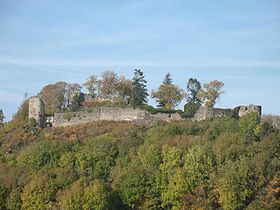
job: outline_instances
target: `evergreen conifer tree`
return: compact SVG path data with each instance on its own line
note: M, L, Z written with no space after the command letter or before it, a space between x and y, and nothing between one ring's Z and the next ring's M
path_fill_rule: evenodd
M146 103L147 103L147 98L149 94L148 94L146 86L147 81L144 79L144 75L142 71L139 69L135 69L134 73L134 77L132 83L132 94L130 102L130 104L134 107L140 106Z

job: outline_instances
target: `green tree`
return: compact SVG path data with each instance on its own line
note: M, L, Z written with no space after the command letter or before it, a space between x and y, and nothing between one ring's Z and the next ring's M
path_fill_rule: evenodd
M83 203L84 191L85 185L86 187L86 182L84 178L80 178L80 179L76 181L72 184L70 188L66 189L63 191L59 192L57 198L58 202L58 206L62 209L77 210L83 209L82 207Z
M110 196L108 188L105 185L102 181L94 180L96 181L91 182L84 190L83 205L82 205L84 210L89 210L93 209L98 210L102 210L109 209L109 198Z
M38 210L51 209L55 201L56 187L53 179L49 177L45 174L40 173L33 176L29 184L25 185L25 186L21 195L21 198L23 202L22 204L22 208L28 210Z
M258 114L259 113L251 112L253 113L249 113L244 116L241 117L239 121L239 125L242 133L244 134L246 143L247 142L251 142L253 140L258 140L258 134L262 133L261 132L260 117Z
M240 209L245 206L248 202L253 196L256 190L255 183L257 181L254 170L254 166L248 158L244 158L237 162L230 162L226 165L222 174L217 184L218 200L225 210L231 210Z
M222 89L224 85L224 83L220 81L215 80L208 83L206 83L203 85L203 89L201 89L198 95L198 98L204 102L206 107L214 107L215 104L218 99L219 99L220 95L224 93L224 92Z
M135 69L134 74L134 76L132 82L132 93L131 97L130 104L134 107L142 106L143 104L147 103L147 98L149 94L148 95L146 85L147 81L143 78L145 78L143 72L139 69Z
M38 144L27 147L18 155L17 159L18 165L26 167L30 168L28 169L38 170L47 165L53 168L57 166L61 156L64 152L66 152L70 149L69 144L68 144L64 142L41 142Z
M184 107L184 117L189 118L193 117L201 105L197 103L195 103L189 102L185 104Z
M20 210L22 205L22 201L20 196L20 192L19 189L15 189L11 191L8 198L7 197L7 201L6 203L7 209L12 210Z
M0 123L1 125L4 121L4 119L5 117L2 109L0 109Z
M172 84L172 80L171 75L170 73L167 73L164 79L163 84L164 85L171 85Z
M168 184L166 188L162 190L161 196L162 204L161 206L165 209L169 209L176 210L182 209L182 199L187 190L186 188L187 184L184 172L184 170L180 168L177 168L174 172L174 173L169 179L169 180Z
M82 105L82 100L83 94L81 93L77 93L72 99L72 101L70 105L69 104L69 109L74 112L79 110Z
M199 99L198 95L201 90L201 85L199 81L195 78L190 78L187 83L187 103L201 104L201 100Z
M172 80L170 74L167 74L163 82L158 89L158 90L152 92L151 94L152 98L156 98L156 100L158 104L159 107L163 107L167 109L172 109L178 105L180 103L184 96L183 90L172 84Z
M184 166L186 175L186 181L188 190L192 192L194 191L196 187L197 187L207 180L210 173L213 169L214 161L214 156L210 150L204 146L195 145L186 154L184 159L185 161Z
M149 185L148 176L145 172L141 167L137 166L138 167L132 167L129 169L129 173L125 174L125 175L122 180L118 187L119 192L120 190L120 195L123 203L128 206L132 208L136 208L141 205L141 200L144 201L145 195L149 189Z

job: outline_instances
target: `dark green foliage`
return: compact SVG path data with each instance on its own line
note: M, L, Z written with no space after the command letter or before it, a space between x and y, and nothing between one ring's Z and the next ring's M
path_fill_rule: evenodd
M213 140L219 136L220 134L225 133L233 133L238 132L239 129L238 122L236 119L228 117L224 117L222 118L217 118L212 121L207 133L210 140Z
M4 186L0 185L0 210L5 210L5 205L8 193L6 188Z
M40 142L42 143L36 145L25 148L18 156L17 159L19 165L27 167L30 169L33 169L38 170L45 166L50 167L54 167L58 166L58 162L62 154L70 150L71 148L71 144L69 144L61 142Z
M79 110L81 107L81 103L83 100L83 94L79 93L80 94L76 94L73 98L71 104L69 106L70 111L74 112Z
M188 103L184 105L184 112L183 116L186 118L192 118L195 114L197 110L198 110L201 105L198 103L188 102Z
M171 85L172 84L172 80L171 75L170 73L167 73L164 79L163 84L166 85Z
M140 203L140 202L144 197L148 188L148 174L145 174L144 170L138 169L136 169L127 174L120 184L119 188L120 194L121 197L123 202L130 207L134 208L141 204Z
M179 113L183 112L181 110L167 109L162 107L156 108L152 107L154 106L144 105L142 108L147 111L151 114L164 113L170 114L175 113Z
M197 104L201 105L201 101L198 96L200 89L201 91L201 86L200 82L196 79L195 78L191 78L188 80L187 87L187 102L193 104Z
M30 118L28 121L28 126L31 128L35 128L37 125L38 124L35 118Z
M130 104L134 107L136 107L144 105L147 101L148 94L146 86L147 81L144 79L144 75L142 71L139 69L135 69L134 74L134 76L132 82L132 91L131 95Z
M4 121L4 119L5 117L2 109L0 109L0 126Z

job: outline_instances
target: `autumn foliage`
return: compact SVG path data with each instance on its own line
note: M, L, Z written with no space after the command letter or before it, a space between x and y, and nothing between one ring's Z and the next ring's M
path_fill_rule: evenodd
M257 114L253 113L238 119L228 117L215 119L198 123L187 121L166 123L160 122L153 126L136 125L126 122L96 122L74 126L40 129L16 119L4 125L0 130L0 209L176 209L279 209L280 183L279 179L280 157L280 134L278 128L269 121L262 122ZM25 113L23 108L18 116Z

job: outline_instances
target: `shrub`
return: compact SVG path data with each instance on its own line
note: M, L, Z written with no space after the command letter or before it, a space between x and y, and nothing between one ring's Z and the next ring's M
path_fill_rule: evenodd
M201 104L195 103L190 102L184 105L184 112L183 117L186 118L192 118L195 114L198 109L199 109L200 105Z

